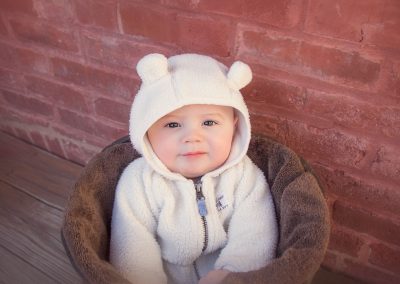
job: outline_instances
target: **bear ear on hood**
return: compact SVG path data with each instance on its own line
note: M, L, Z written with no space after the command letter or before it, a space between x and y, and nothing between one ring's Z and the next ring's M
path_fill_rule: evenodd
M154 53L144 56L138 63L136 67L137 72L143 83L146 84L154 82L168 74L168 61L165 56L161 54Z
M229 83L231 87L237 90L239 90L243 88L249 84L252 79L252 72L249 66L241 61L237 61L233 63L233 64L230 68L227 74L227 78Z

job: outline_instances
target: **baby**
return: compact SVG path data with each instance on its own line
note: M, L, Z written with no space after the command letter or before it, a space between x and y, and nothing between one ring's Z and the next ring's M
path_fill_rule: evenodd
M221 283L229 272L245 272L263 268L274 257L278 236L278 230L272 197L263 174L246 155L251 137L249 113L239 90L251 82L252 74L250 68L240 61L235 62L229 69L219 62L207 56L187 54L167 58L159 54L150 54L140 60L136 69L143 82L132 106L130 120L130 135L134 148L143 156L127 166L119 180L114 203L111 229L110 262L132 283L152 284L169 283Z

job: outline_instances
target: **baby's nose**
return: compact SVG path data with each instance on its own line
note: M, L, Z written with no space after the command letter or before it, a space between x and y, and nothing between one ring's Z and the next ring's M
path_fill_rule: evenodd
M184 142L197 142L201 141L202 134L201 133L201 129L200 129L197 127L189 127L185 133Z

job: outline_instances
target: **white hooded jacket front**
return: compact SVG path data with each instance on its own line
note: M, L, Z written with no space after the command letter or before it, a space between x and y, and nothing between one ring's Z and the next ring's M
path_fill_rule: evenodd
M110 250L110 261L131 283L150 284L175 283L189 284L195 283L213 269L224 269L234 272L244 272L263 268L275 255L278 232L273 200L263 173L246 155L250 137L250 126L248 112L239 90L251 80L251 72L247 66L237 61L229 70L224 66L210 57L192 54L175 56L168 59L161 55L153 54L145 57L139 62L137 69L143 83L131 109L130 133L133 146L144 156L133 161L123 172L117 186L112 216ZM220 168L206 174L195 182L167 169L153 152L146 134L149 127L162 116L185 105L198 103L230 106L234 108L239 120L228 159Z

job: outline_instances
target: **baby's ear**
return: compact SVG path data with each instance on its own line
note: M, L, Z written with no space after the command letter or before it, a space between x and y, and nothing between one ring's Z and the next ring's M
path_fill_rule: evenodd
M249 84L252 79L252 72L249 66L241 61L237 61L233 63L233 64L230 68L227 75L227 78L230 85L237 90L239 90Z
M136 67L139 76L145 84L154 82L168 74L168 61L165 56L161 54L154 53L144 56L138 63Z
M238 119L239 119L237 114L235 112L234 119L234 127L237 128L238 126Z

